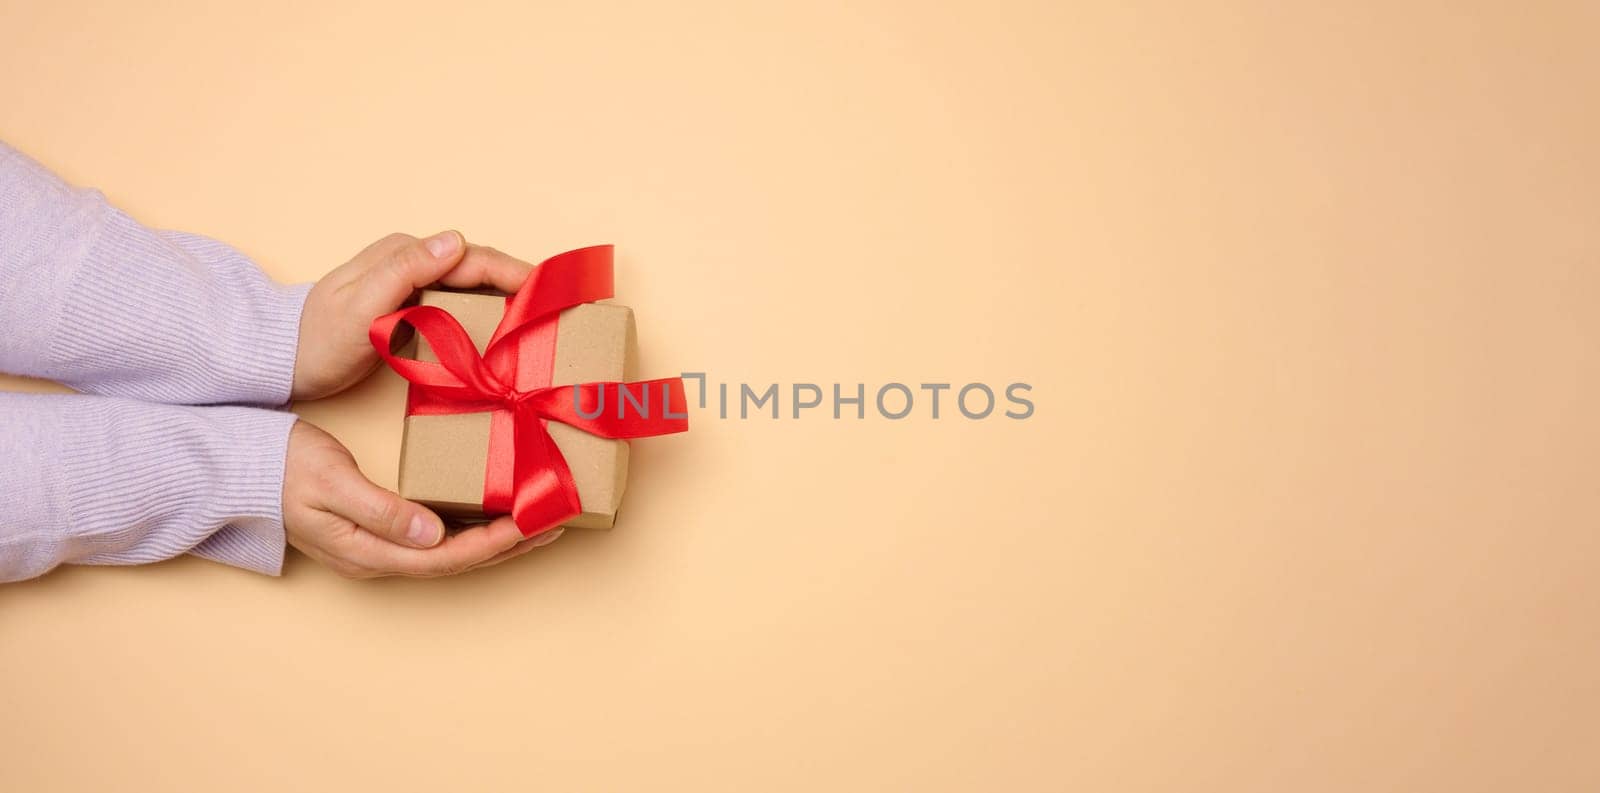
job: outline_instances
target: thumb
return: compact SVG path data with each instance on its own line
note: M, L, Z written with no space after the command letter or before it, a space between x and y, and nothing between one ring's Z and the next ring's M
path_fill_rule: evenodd
M399 244L389 249L368 273L372 283L363 292L382 302L379 313L395 310L417 289L435 283L461 261L466 249L465 241L459 232L448 230L423 239L406 238Z
M371 482L351 463L328 472L323 479L326 490L321 500L327 510L348 520L365 530L395 543L416 548L432 548L444 538L444 525L440 518L431 511Z

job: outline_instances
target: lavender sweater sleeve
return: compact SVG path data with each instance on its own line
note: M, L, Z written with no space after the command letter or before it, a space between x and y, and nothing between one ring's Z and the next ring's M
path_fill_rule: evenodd
M107 203L97 191L72 188L36 162L0 142L0 371L52 379L84 392L179 404L248 403L279 406L289 400L300 315L308 286L281 287L266 277L252 261L225 245L199 236L148 229Z
M108 204L98 192L70 187L34 161L0 143L0 371L54 379L90 395L36 396L0 394L0 582L36 576L61 563L134 564L190 553L270 574L280 570L284 541L280 504L290 413L242 407L179 407L145 402L284 404L289 395L305 288L274 285L249 259L220 243L196 236L147 229Z
M36 577L61 564L140 564L189 553L268 574L280 572L284 550L281 500L286 442L294 414L241 407L197 408L146 404L118 398L76 395L0 394L0 568L0 582Z

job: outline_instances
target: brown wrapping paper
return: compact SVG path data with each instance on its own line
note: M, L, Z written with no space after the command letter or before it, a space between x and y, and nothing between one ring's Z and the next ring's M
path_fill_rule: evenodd
M485 519L481 506L489 441L490 413L407 416L404 420L398 487L401 496L425 505L453 520L473 521ZM569 308L559 316L552 385L596 381L632 381L635 377L637 339L632 311L626 306L595 303ZM601 438L556 422L547 423L550 434L572 471L583 512L563 525L570 528L612 528L625 489L629 455L627 441ZM505 298L499 295L423 289L418 303L443 308L459 321L481 354L504 312ZM436 361L425 340L417 338L407 352L419 360Z

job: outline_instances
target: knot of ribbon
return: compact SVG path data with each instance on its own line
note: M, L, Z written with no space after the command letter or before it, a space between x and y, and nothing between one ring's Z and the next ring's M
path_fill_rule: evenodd
M597 382L551 386L559 314L568 307L613 297L612 245L580 248L550 257L533 270L524 286L507 299L505 313L481 355L457 319L437 306L413 306L379 317L369 327L369 339L385 363L409 382L407 415L436 415L481 412L492 413L483 500L485 514L511 514L523 534L528 537L558 526L583 511L568 463L548 432L547 421L556 421L604 438L622 439L669 434L687 430L687 406L681 377L635 382ZM410 325L430 346L438 363L402 358L392 352L392 342L402 323Z

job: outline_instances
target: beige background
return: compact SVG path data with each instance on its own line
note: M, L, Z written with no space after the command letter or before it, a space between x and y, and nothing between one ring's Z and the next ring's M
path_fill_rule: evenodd
M1600 783L1600 498L1596 478L1600 261L1600 12L1593 3L955 2L392 4L131 7L0 1L0 136L150 222L232 241L283 280L314 279L384 232L452 228L529 258L604 240L620 246L620 298L639 312L646 377L704 368L716 382L1033 382L1033 420L720 420L701 410L689 436L637 444L631 493L615 533L575 535L516 563L455 580L348 583L293 554L280 581L189 559L143 569L69 569L0 592L0 788L218 790L1594 790ZM302 414L343 438L378 482L394 481L399 383L387 376Z

